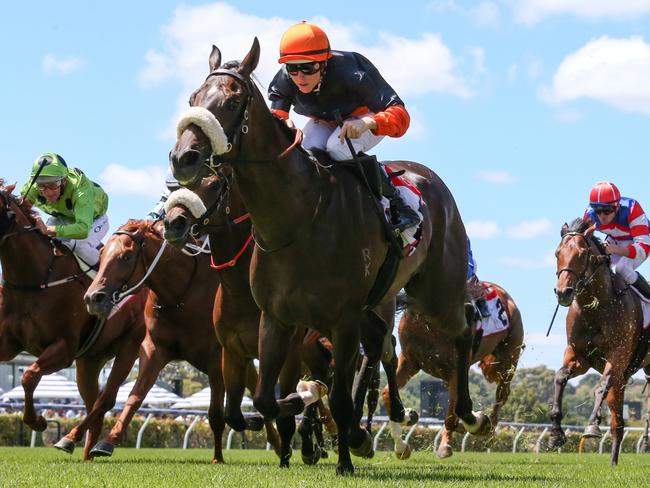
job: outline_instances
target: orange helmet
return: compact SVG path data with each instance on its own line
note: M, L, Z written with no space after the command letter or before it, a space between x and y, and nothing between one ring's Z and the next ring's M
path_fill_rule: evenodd
M328 37L322 29L305 21L302 21L287 30L282 37L280 44L280 54L279 63L285 63L293 61L305 61L322 62L328 59L332 56Z
M618 188L613 183L605 181L600 181L595 184L590 193L590 206L614 205L618 203L621 197Z

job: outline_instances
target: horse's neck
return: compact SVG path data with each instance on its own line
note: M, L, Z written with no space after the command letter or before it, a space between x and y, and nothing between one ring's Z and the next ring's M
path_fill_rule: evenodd
M577 302L581 306L582 310L587 312L612 305L615 292L610 271L606 265L603 263L595 273L591 281L577 298Z
M250 266L252 243L244 248L252 231L252 227L250 221L239 224L227 230L218 231L210 235L210 246L213 263L218 266L232 261L241 250L242 254L233 266L225 266L219 270L219 277L222 285L228 293L238 293L243 290L245 291L250 290L249 270Z
M15 235L5 239L0 248L0 261L2 268L3 278L12 283L19 284L39 284L47 277L53 258L53 248L47 240L33 231L19 235Z
M186 255L168 246L165 250L146 281L147 286L155 293L160 302L167 304L180 300L194 272L194 267L198 265L193 261L196 259ZM149 270L163 243L162 239L149 238L148 244L146 248L152 251L144 256L145 269L145 273Z

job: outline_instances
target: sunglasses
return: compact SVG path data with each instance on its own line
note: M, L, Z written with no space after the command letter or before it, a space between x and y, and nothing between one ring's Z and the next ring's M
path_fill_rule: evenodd
M44 184L40 184L38 185L38 189L42 191L47 190L56 190L60 188L61 184L60 182L55 182L57 183Z
M612 206L598 206L600 207L595 207L594 210L596 214L608 215L615 212L616 211L616 207Z
M288 73L292 76L296 76L300 72L306 75L312 75L320 71L320 63L316 62L310 62L312 63L289 64L285 65Z

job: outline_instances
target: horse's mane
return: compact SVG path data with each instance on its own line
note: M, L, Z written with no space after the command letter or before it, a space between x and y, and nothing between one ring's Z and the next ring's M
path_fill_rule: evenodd
M588 242L593 243L598 249L600 253L604 255L608 254L602 241L592 233L590 234L584 234L593 224L591 221L580 218L576 218L569 224L568 228L568 232L582 234L584 235Z
M126 223L120 226L118 230L132 233L141 232L141 233L151 235L158 239L163 239L160 233L155 227L156 221L145 219L129 219Z
M36 221L40 216L37 211L33 210L33 205L24 197L15 195L9 192L5 184L6 182L5 178L0 178L0 191L2 191L11 202L18 206L18 207L24 214L28 219L32 225L35 225Z

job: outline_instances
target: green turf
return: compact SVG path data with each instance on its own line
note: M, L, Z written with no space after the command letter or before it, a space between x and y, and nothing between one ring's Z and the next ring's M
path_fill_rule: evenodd
M296 452L290 469L279 469L273 452L232 450L224 452L228 464L219 466L208 464L212 452L205 450L150 449L117 449L113 457L101 459L88 463L82 461L79 450L71 457L51 448L0 448L0 487L66 487L215 487L230 486L239 488L277 486L288 488L307 486L353 486L376 487L401 486L446 486L509 487L532 486L564 487L583 486L629 488L647 486L650 473L650 455L624 455L618 468L610 468L608 455L547 454L457 453L450 459L442 461L429 452L417 452L409 461L398 461L390 453L380 452L371 460L354 459L356 470L352 477L336 477L334 466L336 457L332 455L317 466L304 466Z

